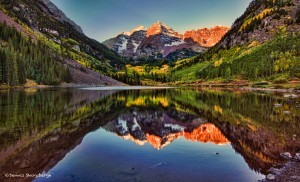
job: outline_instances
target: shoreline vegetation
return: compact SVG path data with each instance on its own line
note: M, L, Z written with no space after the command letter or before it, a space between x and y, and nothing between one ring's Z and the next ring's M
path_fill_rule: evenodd
M275 84L268 82L263 81L255 83L243 80L244 81L235 81L226 83L222 82L214 81L210 82L206 82L176 83L161 84L153 85L106 85L108 84L102 85L81 84L71 83L62 83L58 85L43 85L39 84L32 80L27 79L25 84L21 86L14 86L14 87L6 85L0 85L0 90L15 89L23 89L28 90L32 89L55 88L65 88L88 87L125 87L123 86L132 87L136 86L141 87L163 87L161 88L170 87L188 87L192 88L215 89L225 89L235 91L235 90L246 91L265 91L285 93L300 93L300 80L295 81L290 81L286 83L282 84Z

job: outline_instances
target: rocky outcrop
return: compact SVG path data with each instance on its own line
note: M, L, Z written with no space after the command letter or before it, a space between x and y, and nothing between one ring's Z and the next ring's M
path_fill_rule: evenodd
M82 28L73 21L71 20L59 9L49 0L38 0L41 2L45 5L46 9L44 9L44 11L50 13L48 14L57 20L63 23L65 23L64 22L69 24L79 32L83 34Z
M255 0L257 1L252 1L242 16L237 19L233 24L230 31L224 36L220 42L219 47L229 48L236 45L243 45L250 42L257 41L255 42L263 43L273 39L279 32L284 31L291 34L295 33L300 31L299 23L296 22L296 15L299 10L300 2L299 0L283 1L275 1L271 4L269 1Z
M191 42L191 43L195 42L199 44L204 47L212 47L220 41L221 39L230 29L229 27L219 26L217 26L213 28L205 28L196 30L186 31L184 35L184 40L187 42Z

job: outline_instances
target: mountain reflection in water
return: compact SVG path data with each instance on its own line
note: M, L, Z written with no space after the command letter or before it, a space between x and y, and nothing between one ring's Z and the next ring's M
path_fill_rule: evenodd
M242 155L249 168L259 173L266 174L270 166L283 164L284 160L280 157L280 153L285 152L295 153L300 150L299 129L300 121L299 98L286 98L282 94L243 92L233 92L217 90L173 89L149 90L105 91L72 89L47 89L28 92L24 91L0 91L0 168L1 174L0 181L31 181L31 178L5 178L5 173L19 174L24 173L36 174L50 171L67 158L67 154L84 144L83 138L87 135L101 128L126 140L130 140L139 145L144 145L148 143L154 148L159 150L167 148L181 138L191 142L207 142L219 145L230 144L236 152ZM218 176L218 172L214 171L214 175ZM200 175L199 172L192 175Z
M186 140L201 142L212 142L219 145L229 143L229 142L215 125L211 123L206 123L206 121L200 118L196 118L187 123L183 123L175 119L169 117L167 113L159 112L152 112L140 113L134 112L131 114L127 114L120 117L114 121L109 123L103 127L108 131L115 133L122 138L126 140L130 140L139 145L143 145L147 142L155 148L159 150L168 145L173 141L183 136Z

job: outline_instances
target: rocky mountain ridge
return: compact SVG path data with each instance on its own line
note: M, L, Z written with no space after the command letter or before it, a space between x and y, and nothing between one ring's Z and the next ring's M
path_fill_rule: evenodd
M45 6L42 7L47 8L43 10L46 11L48 11L50 15L57 20L63 23L65 22L69 24L78 31L78 32L83 33L82 28L73 21L70 19L59 9L49 0L40 0Z
M147 29L143 26L139 26L129 32L123 32L115 37L107 40L103 42L104 45L121 55L135 60L140 59L162 59L167 57L171 53L176 51L176 55L169 56L173 59L177 59L189 57L191 51L195 53L199 53L204 51L208 47L213 46L220 41L222 37L229 29L229 28L221 26L217 26L213 28L209 29L205 28L205 29L194 30L185 32L183 35L175 31L169 26L159 21L153 24Z
M230 29L230 28L222 26L215 26L217 27L209 28L205 28L196 30L186 31L184 34L184 39L187 43L188 42L190 41L199 43L201 46L206 47L212 47L221 40L221 39Z
M243 15L237 19L233 24L230 31L227 33L219 43L219 46L229 48L236 45L243 45L249 42L258 41L256 42L263 43L273 39L278 33L283 30L289 33L295 33L300 31L299 21L297 25L297 16L299 16L300 2L299 0L287 0L283 1L279 0L253 0L245 11Z

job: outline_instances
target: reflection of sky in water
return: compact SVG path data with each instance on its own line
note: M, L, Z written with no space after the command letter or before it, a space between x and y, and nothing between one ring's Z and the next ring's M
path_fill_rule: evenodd
M230 144L222 145L217 145L210 143L204 143L188 141L182 137L176 140L161 150L158 150L147 144L143 146L139 146L129 140L123 140L119 137L102 129L92 132L85 136L81 144L79 145L54 167L49 172L52 176L49 181L152 181L232 181L255 181L264 177L251 171L243 158L233 150ZM46 179L41 178L34 181L48 181Z

